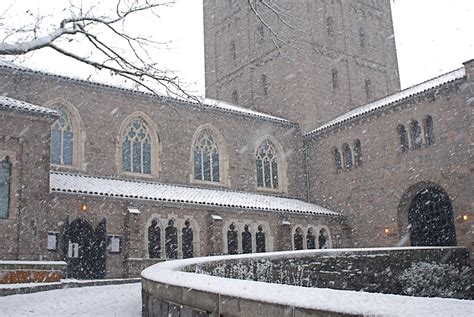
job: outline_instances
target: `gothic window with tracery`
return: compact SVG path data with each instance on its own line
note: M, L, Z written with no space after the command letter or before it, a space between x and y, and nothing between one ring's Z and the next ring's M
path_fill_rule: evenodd
M201 131L197 138L194 147L194 178L198 180L216 182L220 182L219 161L219 152L218 147L213 134L209 129Z
M12 165L7 156L0 162L0 219L7 219L9 214L10 200L11 174Z
M151 138L148 127L144 120L140 118L134 118L131 122L126 130L122 140L122 171L145 174L151 174L152 149Z
M264 140L260 146L257 151L256 158L257 185L259 187L275 189L279 189L278 169L278 165L277 152L274 146L270 140Z
M74 138L73 131L73 126L70 118L66 112L61 109L56 109L60 116L58 120L53 124L51 132L51 163L61 165L73 165L73 142Z

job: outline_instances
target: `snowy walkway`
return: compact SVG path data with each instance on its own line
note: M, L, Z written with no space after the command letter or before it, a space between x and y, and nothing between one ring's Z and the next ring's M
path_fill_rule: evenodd
M11 316L97 316L105 317L106 316L141 316L141 283L132 283L134 284L111 285L54 290L30 294L15 295L0 297L0 316L4 317Z

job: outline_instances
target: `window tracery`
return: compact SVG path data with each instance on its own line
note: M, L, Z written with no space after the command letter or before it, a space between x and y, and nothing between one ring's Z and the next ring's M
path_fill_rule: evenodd
M216 140L213 134L209 129L204 129L206 130L201 131L195 142L194 147L194 178L198 180L214 182L220 182L220 176L219 151Z
M277 151L271 141L267 139L260 145L257 151L256 158L257 186L265 188L277 189L279 188L278 167Z
M138 117L133 119L127 128L122 138L122 171L145 174L151 174L152 150L152 144L148 126L143 119Z

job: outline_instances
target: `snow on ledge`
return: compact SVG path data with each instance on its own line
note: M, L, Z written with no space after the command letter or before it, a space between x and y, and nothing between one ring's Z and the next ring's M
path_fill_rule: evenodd
M411 248L376 248L354 249L312 250L276 252L261 254L230 255L169 261L156 264L142 271L141 275L144 279L165 284L229 296L264 302L296 307L333 312L378 316L470 316L474 310L474 301L445 298L412 297L399 295L328 289L322 288L310 288L287 285L226 278L194 273L181 272L186 266L217 261L256 258L271 258L305 256L328 252L335 254L345 252L396 250L412 249ZM418 247L415 249L433 249L430 247Z
M4 96L0 96L0 110L5 110L23 113L48 116L57 117L58 113L54 110L48 108L35 105L19 100L11 98Z

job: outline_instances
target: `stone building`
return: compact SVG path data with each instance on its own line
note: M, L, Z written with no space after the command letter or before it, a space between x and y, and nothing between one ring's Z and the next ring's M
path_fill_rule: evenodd
M205 0L204 4L207 96L234 102L205 99L199 102L169 98L8 65L0 65L0 220L0 259L67 260L69 276L83 278L136 276L142 268L161 260L199 256L313 248L418 245L462 245L473 249L472 193L470 139L473 133L470 119L473 96L473 61L466 62L463 68L402 91L399 87L389 1L302 1L288 9L310 21L305 32L310 50L288 50L272 46L270 30L261 26L243 2ZM281 36L294 39L293 29L279 28ZM291 60L282 53L295 54Z
M357 0L345 1L340 0L322 1L307 0L291 1L279 1L266 5L256 1L236 1L204 0L205 69L207 97L231 102L271 114L284 117L299 123L304 133L316 128L335 117L367 102L396 92L400 89L395 44L390 5L390 1Z

